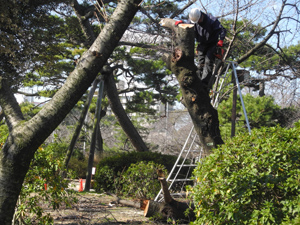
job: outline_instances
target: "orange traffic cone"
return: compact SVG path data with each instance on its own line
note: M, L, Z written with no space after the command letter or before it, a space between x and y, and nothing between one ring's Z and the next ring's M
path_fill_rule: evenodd
M79 192L82 192L83 190L83 181L84 180L80 179L79 190Z

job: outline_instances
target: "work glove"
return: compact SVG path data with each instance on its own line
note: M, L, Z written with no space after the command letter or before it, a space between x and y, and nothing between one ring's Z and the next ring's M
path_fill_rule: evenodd
M184 22L181 20L180 20L175 22L175 26L177 26L179 24Z
M222 47L223 47L223 40L219 40L217 44L217 46Z

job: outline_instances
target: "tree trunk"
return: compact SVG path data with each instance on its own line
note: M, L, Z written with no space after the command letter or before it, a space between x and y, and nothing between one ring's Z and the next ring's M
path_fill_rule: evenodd
M115 200L110 203L113 204L118 204L125 205L131 207L135 207L133 208L144 210L145 206L146 205L148 201L146 200L135 200L121 199L116 195L115 194L107 193L108 194L116 198L115 199Z
M88 163L87 173L85 187L84 191L90 191L91 186L92 170L93 165L94 161L94 155L96 147L97 137L98 132L100 127L101 114L102 108L102 101L104 86L104 81L102 80L101 79L100 84L99 90L98 92L97 107L95 117L94 129L93 130L92 137L91 141L90 148Z
M96 150L97 154L102 155L104 150L103 147L103 140L101 131L101 127L99 126L97 131L96 138ZM103 117L101 114L101 118Z
M93 83L91 90L90 90L88 98L81 113L80 117L75 130L70 144L65 158L64 163L65 169L69 168L68 167L69 162L73 153L75 146L76 143L81 131L83 125L92 99L96 88L99 81L97 78Z
M128 117L119 99L117 88L115 87L115 83L113 77L113 73L110 70L106 71L101 71L105 73L109 72L108 73L107 76L111 76L112 80L109 79L106 81L110 83L104 85L109 85L109 87L107 88L109 96L108 95L110 105L112 109L112 110L120 124L120 125L128 138L131 142L136 151L142 152L143 151L147 151L149 150L136 129L129 118ZM79 22L81 26L82 30L85 35L89 40L93 38L93 32L89 23L90 22L86 22L81 18L85 18L84 11L86 10L80 10L81 6L80 7L76 0L72 2L74 10L75 11Z
M142 152L144 151L148 151L148 149L145 143L132 123L128 117L120 101L117 90L112 71L108 68L107 69L106 73L105 71L106 91L107 95L111 108L122 128L126 134L126 135L131 142L136 151Z
M4 114L2 110L0 112L0 124L4 118Z
M259 96L261 97L265 96L265 82L264 81L260 81L259 84Z
M48 104L45 105L31 120L24 122L20 113L21 111L15 98L9 89L9 85L0 76L0 104L5 115L6 121L10 128L10 133L0 152L0 225L7 225L11 224L17 200L26 174L34 154L38 148L62 121L90 86L111 54L139 8L140 0L121 0L110 19L110 21L103 29L89 50L82 56L73 72L68 77L65 83Z
M144 216L147 217L155 217L155 219L161 219L166 221L170 219L175 222L178 222L178 220L183 221L187 221L187 222L195 220L195 216L193 211L194 209L193 205L190 206L189 202L185 202L177 201L172 198L168 189L167 183L165 178L164 177L160 177L157 179L159 179L164 197L164 202L162 202L148 201L144 210Z
M159 23L163 26L172 29L176 35L176 46L172 55L165 55L163 59L176 76L179 83L183 99L183 102L187 109L191 117L196 131L203 146L204 155L210 154L212 148L224 143L220 135L219 124L217 110L212 107L208 91L204 89L204 87L201 81L196 74L196 67L194 63L194 30L193 25L187 24L179 24L179 26L175 26L175 20L171 19L164 19Z

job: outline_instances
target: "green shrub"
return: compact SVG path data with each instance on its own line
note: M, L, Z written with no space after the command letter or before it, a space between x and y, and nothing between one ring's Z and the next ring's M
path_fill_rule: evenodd
M281 117L280 121L284 122L284 117L280 110L280 107L274 103L274 100L272 96L255 97L249 94L243 95L243 98L245 107L247 114L248 119L251 129L255 128L276 126L278 124L279 116ZM231 138L231 130L232 110L233 94L231 94L227 100L221 102L218 107L218 111L220 126L221 135L224 141ZM245 120L245 117L239 95L237 99L236 111L237 115L235 128L236 130L236 134L246 133L248 132Z
M52 215L41 207L41 204L47 204L49 209L57 210L60 206L64 205L67 207L72 207L72 204L77 201L73 190L68 189L69 182L68 180L59 175L63 168L63 158L57 158L55 153L52 148L45 147L45 149L39 148L34 157L30 165L30 167L26 175L19 197L14 217L16 224L53 224L53 219Z
M146 162L142 161L135 164L131 164L127 171L122 175L122 193L128 196L141 199L153 199L160 190L160 182L158 182L157 170L159 169L163 171L163 172L167 177L167 172L163 165L157 164L153 162Z
M72 157L69 162L68 168L72 173L72 177L75 178L81 178L85 179L86 178L87 168L88 163L87 159L80 159L73 157Z
M96 191L99 192L113 191L114 192L118 189L119 183L119 179L114 175L114 171L108 166L106 165L102 167L97 169L96 172L95 178L95 182L94 186Z
M259 130L253 130L251 135L237 136L226 144L217 149L200 164L197 167L194 174L198 182L196 186L190 187L196 208L195 211L197 218L194 224L288 224L287 221L296 221L294 218L298 215L300 208L300 128L285 129L280 127L274 127L272 128L262 128Z
M114 156L105 158L101 160L97 166L95 177L95 190L98 192L109 191L114 193L120 188L119 183L120 176L129 168L131 164L134 164L142 161L147 162L151 161L157 164L163 165L167 169L168 173L172 168L177 158L176 156L164 155L160 153L148 152L131 152L129 153L124 153L118 154Z

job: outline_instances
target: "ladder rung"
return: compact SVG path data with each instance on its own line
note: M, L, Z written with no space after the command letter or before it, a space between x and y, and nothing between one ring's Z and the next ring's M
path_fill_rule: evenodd
M175 167L195 167L198 165L194 164L186 164L182 165L178 165Z
M186 193L170 193L171 196L186 196ZM160 195L158 196L163 198L165 196L162 194L158 194Z
M172 197L173 196L181 197L185 197L188 195L185 193L170 193Z
M183 150L183 152L199 152L199 150L189 150L185 149L187 150Z
M192 181L194 179L174 179L176 180L172 179L167 180L170 181Z

